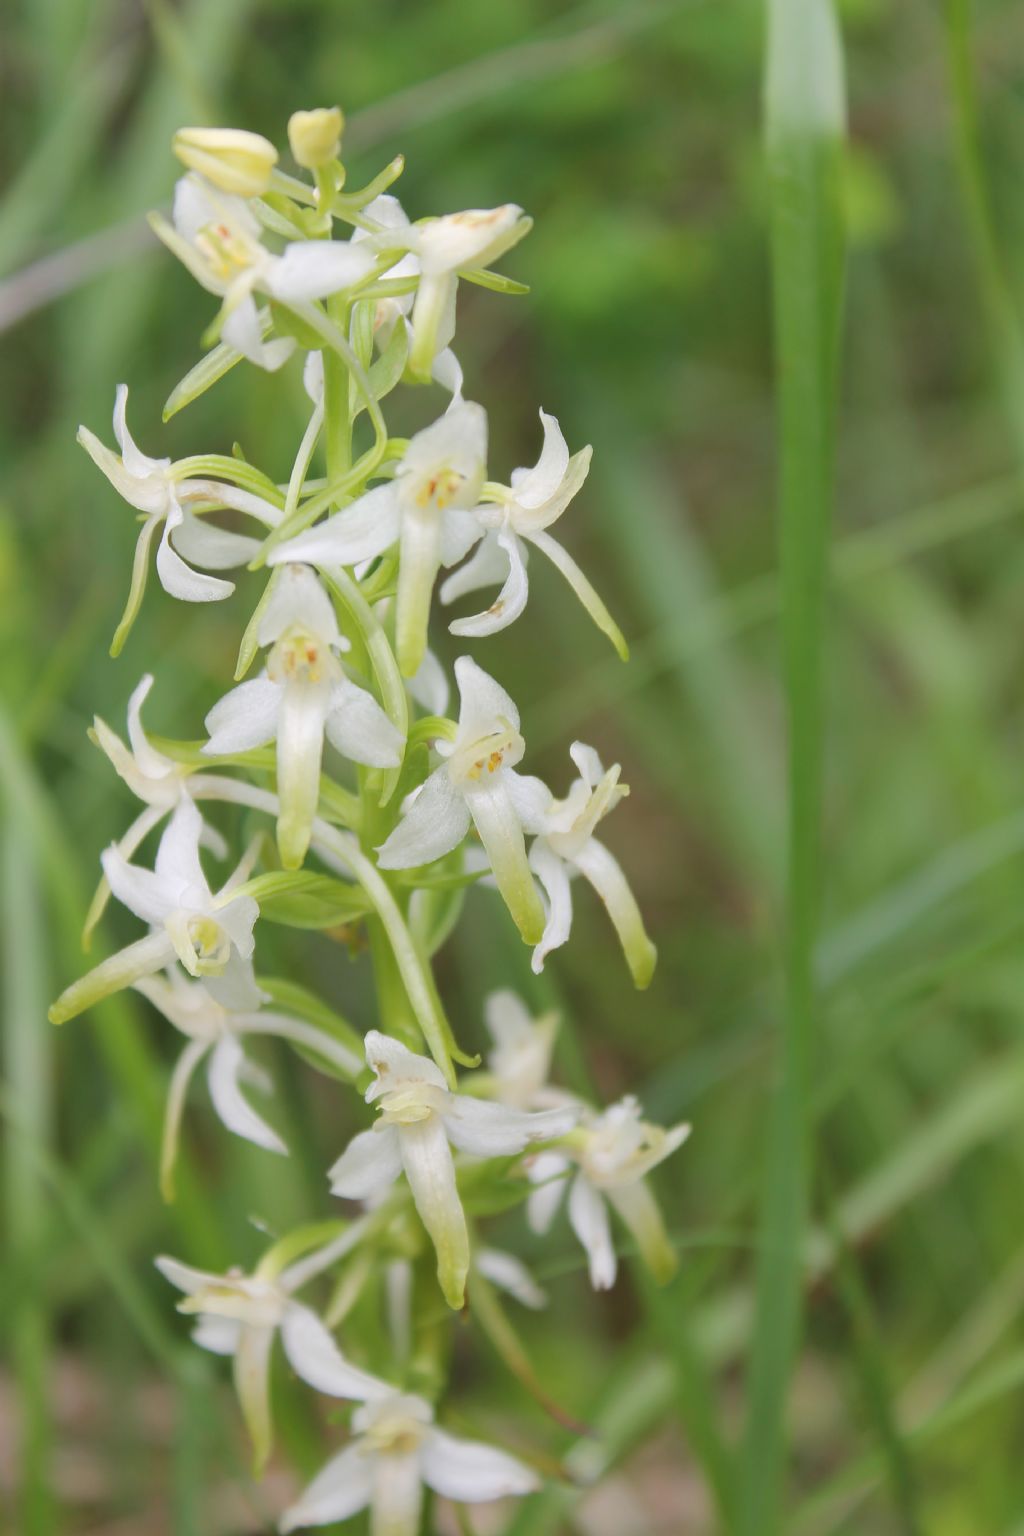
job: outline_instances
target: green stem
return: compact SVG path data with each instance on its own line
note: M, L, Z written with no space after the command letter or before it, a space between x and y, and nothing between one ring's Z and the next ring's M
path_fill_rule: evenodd
M773 1105L759 1237L755 1330L749 1378L748 1417L740 1464L738 1523L739 1536L771 1536L778 1531L786 1460L786 1409L788 1382L798 1347L802 1317L802 1253L808 1214L811 1161L811 1062L817 1004L813 959L818 932L822 869L820 838L823 724L822 655L828 535L833 476L834 404L842 280L842 237L839 207L844 98L840 34L830 0L769 0L766 78L766 142L772 201L772 256L779 414L779 481L783 670L788 726L788 848L785 953L786 1008L781 1048L781 1081Z

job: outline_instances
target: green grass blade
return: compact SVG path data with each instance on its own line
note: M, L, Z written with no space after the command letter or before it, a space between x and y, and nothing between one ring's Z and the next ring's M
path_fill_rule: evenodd
M819 919L821 873L820 820L822 764L822 651L829 509L832 496L835 380L842 279L842 237L839 207L839 179L844 107L841 43L830 0L769 0L766 78L766 139L772 203L772 247L779 410L780 502L783 668L789 732L789 810L786 921L786 1002L780 1086L773 1109L764 1198L747 1424L740 1466L739 1529L743 1536L767 1536L778 1530L786 1451L785 1417L788 1381L799 1337L802 1295L801 1250L807 1215L810 1161L810 1072L816 1002L813 963Z

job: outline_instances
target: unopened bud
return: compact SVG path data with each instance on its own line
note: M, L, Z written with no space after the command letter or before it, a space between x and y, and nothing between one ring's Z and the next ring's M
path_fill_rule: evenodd
M272 172L279 156L275 147L264 137L244 130L215 128L183 128L176 133L173 140L173 151L187 167L199 173L223 191L245 197L259 196L268 189Z
M339 157L344 119L340 107L295 111L289 119L288 134L291 151L296 163L304 168L314 170Z

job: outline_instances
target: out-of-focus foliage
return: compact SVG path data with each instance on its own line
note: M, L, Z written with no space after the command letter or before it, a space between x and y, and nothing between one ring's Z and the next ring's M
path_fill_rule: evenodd
M18 0L0 19L0 621L5 1187L0 1442L20 1422L22 1454L0 1463L24 1533L268 1531L290 1483L282 1465L253 1490L223 1381L191 1351L149 1258L168 1245L200 1264L247 1263L261 1226L321 1216L329 1203L320 1169L351 1132L332 1085L280 1059L288 1163L222 1137L201 1109L188 1122L191 1163L173 1209L154 1199L159 1106L174 1043L131 995L52 1036L44 1003L79 967L77 937L104 844L125 826L130 806L85 735L93 709L117 726L138 677L174 649L147 716L153 729L191 737L231 671L246 601L184 611L155 586L122 658L106 659L135 543L129 514L73 442L79 420L106 436L116 383L131 385L133 428L147 453L228 452L239 420L246 454L281 480L305 418L297 375L290 415L264 376L243 368L162 427L163 400L195 358L212 305L146 233L142 214L168 199L176 173L168 138L182 121L233 122L280 139L292 109L341 101L354 183L401 149L409 166L398 189L411 215L515 200L537 224L503 269L532 285L529 298L465 292L459 346L471 393L489 401L496 473L536 457L539 404L558 413L572 446L594 441L593 474L566 522L567 537L632 639L634 661L622 668L547 569L536 570L529 621L486 643L521 707L532 767L564 789L569 741L581 735L623 766L633 844L621 848L662 956L652 991L636 997L593 903L579 900L575 936L538 984L486 891L474 892L440 973L462 1039L481 1043L480 998L498 981L563 1010L562 1076L607 1098L636 1085L652 1119L693 1118L693 1142L657 1183L684 1258L680 1280L658 1297L629 1276L608 1299L589 1295L571 1238L545 1274L554 1302L523 1329L547 1389L571 1414L603 1424L614 1469L594 1494L559 1487L527 1506L516 1532L711 1531L709 1485L726 1483L747 1354L758 1178L778 1021L784 757L780 714L768 205L761 141L762 10L745 0L608 3L292 0ZM815 1185L809 1317L792 1405L792 1531L1009 1535L1019 1529L1024 1229L1021 1224L1024 809L1020 764L1024 368L1020 367L1024 15L1013 3L849 0L842 12L851 110L844 187L850 241L827 653L826 902L813 1099L822 1172ZM538 1438L564 1436L506 1376L470 1318L457 1344L463 1401L499 1432L510 1395ZM302 942L318 986L364 1028L372 1022L363 968L343 946ZM282 1379L286 1450L301 1473L322 1460L323 1435ZM107 942L135 936L110 913Z

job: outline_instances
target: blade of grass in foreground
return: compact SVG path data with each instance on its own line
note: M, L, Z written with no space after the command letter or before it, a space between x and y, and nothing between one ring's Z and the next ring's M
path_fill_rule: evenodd
M779 1090L773 1107L762 1216L746 1431L740 1459L739 1522L740 1536L769 1536L778 1529L786 1450L785 1421L787 1388L800 1332L801 1254L807 1216L810 1169L810 1066L816 997L812 962L819 922L821 863L819 830L822 770L822 648L829 511L832 493L835 382L842 280L842 237L838 194L844 115L841 42L830 0L769 0L766 85L766 144L772 206L772 251L779 414L781 618L788 729L788 853L786 911L786 1004Z
M41 895L31 842L14 806L8 803L4 819L3 932L4 1073L34 1135L45 1144L49 1140L52 1120L50 1044L44 1019L49 981L41 908ZM44 1536L56 1528L52 1488L48 1385L50 1327L45 1296L40 1288L23 1292L11 1322L10 1338L20 1409L19 1509L24 1536ZM5 1200L8 1226L7 1239L16 1258L29 1264L39 1251L48 1215L36 1169L16 1125L6 1127Z

